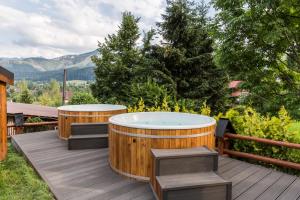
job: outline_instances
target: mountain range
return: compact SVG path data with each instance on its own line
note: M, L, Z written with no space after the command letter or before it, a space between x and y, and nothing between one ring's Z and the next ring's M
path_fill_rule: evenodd
M95 65L91 62L91 56L97 55L98 51L96 50L91 52L75 55L67 55L51 59L41 57L19 58L0 58L0 65L7 69L15 74L15 80L21 80L23 79L37 81L47 81L51 79L55 79L60 81L63 80L63 71L66 67L67 71L67 80L94 80L94 69Z

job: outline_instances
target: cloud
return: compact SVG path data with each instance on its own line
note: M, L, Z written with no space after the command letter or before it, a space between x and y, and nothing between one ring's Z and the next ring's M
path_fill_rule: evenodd
M130 11L134 14L141 17L141 21L140 25L142 29L148 29L155 24L161 13L164 6L164 0L147 0L143 1L129 0L47 0L40 1L38 0L24 0L21 4L15 3L6 4L0 2L0 30L1 34L0 43L0 57L18 57L41 56L50 58L68 54L80 53L84 52L91 51L97 48L97 41L103 41L106 35L114 32L117 28L121 18L121 12L126 11Z
M0 31L1 35L0 40L0 57L26 57L41 56L50 58L68 54L75 54L96 50L98 41L102 42L107 35L116 31L121 19L121 12L128 11L141 18L139 25L142 30L148 30L155 25L155 22L160 21L161 15L164 11L166 0L21 0L0 1Z

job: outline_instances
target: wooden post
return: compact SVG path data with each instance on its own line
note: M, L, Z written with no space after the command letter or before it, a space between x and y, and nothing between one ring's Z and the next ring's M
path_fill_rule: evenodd
M11 84L12 86L14 79L14 74L8 71L2 67L0 65L0 160L1 160L5 159L7 152L7 105L6 90L6 86L7 84Z
M65 103L66 97L66 87L67 73L67 69L64 69L64 73L63 86L63 90L62 94L63 92L62 96L63 100L62 98L62 105L66 104Z

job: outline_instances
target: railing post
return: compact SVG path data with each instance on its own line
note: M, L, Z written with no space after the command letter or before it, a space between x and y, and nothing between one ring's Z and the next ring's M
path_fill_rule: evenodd
M217 141L218 139L217 143L218 141L218 151L219 155L223 155L224 153L224 138L218 138Z
M16 134L23 134L24 130L24 127L18 126L19 127L15 127Z

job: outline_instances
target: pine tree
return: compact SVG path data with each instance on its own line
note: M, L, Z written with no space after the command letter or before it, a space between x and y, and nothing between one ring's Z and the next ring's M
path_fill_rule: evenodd
M224 100L226 96L227 80L224 72L216 67L213 61L213 41L209 35L207 29L208 25L206 16L207 12L207 8L204 3L198 5L192 2L185 0L174 0L167 3L166 13L162 15L163 21L158 24L160 32L165 42L163 48L158 50L164 54L160 56L161 60L167 72L176 83L177 98L192 99L198 101L206 102L215 109L217 109L224 106Z
M32 104L33 102L33 97L30 93L28 89L27 88L23 90L20 96L20 102L23 103Z
M139 18L135 18L130 12L124 12L122 18L122 22L116 34L109 35L105 39L105 43L99 43L99 52L100 56L91 58L96 66L95 72L96 78L96 82L91 87L93 95L101 101L99 102L127 102L130 97L130 88L134 78L134 72L141 66L141 53L137 45L137 41L140 35L138 25Z

